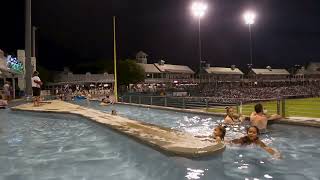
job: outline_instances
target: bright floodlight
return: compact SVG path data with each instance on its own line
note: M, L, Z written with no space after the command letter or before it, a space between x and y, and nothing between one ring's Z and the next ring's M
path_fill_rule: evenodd
M207 4L203 2L197 1L195 3L194 1L191 7L191 8L193 15L200 18L204 16L205 12L207 9Z
M251 11L247 11L244 15L244 17L243 15L246 24L251 25L255 23L256 14L255 13Z

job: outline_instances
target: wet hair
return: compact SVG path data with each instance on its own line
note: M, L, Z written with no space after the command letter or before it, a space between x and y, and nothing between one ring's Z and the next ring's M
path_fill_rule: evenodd
M227 106L225 109L226 109L227 113L229 112L232 107Z
M256 113L260 113L263 112L263 108L262 104L258 103L259 104L256 104L254 108Z
M247 135L250 128L255 128L258 136L260 133L260 131L258 127L256 126L251 126L247 128Z
M225 140L224 139L226 132L226 126L219 125L215 128L218 128L221 132L221 137L220 135L221 140Z
M113 109L111 112L111 115L117 115L117 111Z
M34 71L33 74L35 76L39 75L39 72L38 71Z
M231 109L233 109L233 107L229 107L229 106L224 109L226 109L227 117L228 115L229 114Z

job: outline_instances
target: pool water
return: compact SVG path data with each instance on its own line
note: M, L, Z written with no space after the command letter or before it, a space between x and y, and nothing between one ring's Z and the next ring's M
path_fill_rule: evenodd
M262 140L282 153L283 159L279 160L274 159L258 147L247 147L227 146L225 152L219 155L198 159L190 159L167 156L147 146L141 144L125 136L115 132L103 126L77 116L26 112L15 112L8 110L0 110L0 179L24 180L33 179L55 180L62 179L105 179L112 180L133 179L150 180L157 179L161 180L198 179L210 180L215 179L256 179L320 180L320 143L318 139L320 130L316 128L281 125L271 125L271 133L262 136ZM201 116L190 114L120 105L116 105L108 107L102 107L95 103L90 103L90 107L109 113L113 107L121 116L153 123L168 127L187 131L194 134L210 134L213 128L221 118L217 117ZM227 136L232 137L239 134L228 131ZM244 131L240 127L238 131Z

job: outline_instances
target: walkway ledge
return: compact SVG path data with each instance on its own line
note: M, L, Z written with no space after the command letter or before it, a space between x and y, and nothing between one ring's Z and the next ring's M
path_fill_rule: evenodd
M10 108L13 110L42 112L53 113L65 113L79 115L101 124L135 139L144 144L146 144L166 154L187 157L191 158L212 155L224 151L225 145L221 143L216 143L200 140L202 139L197 138L186 132L179 131L155 125L129 119L118 116L109 115L100 111L65 102L56 100L47 103L39 107L35 107L30 103Z

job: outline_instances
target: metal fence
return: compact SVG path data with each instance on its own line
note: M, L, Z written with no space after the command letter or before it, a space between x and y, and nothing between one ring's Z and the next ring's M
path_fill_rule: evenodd
M202 97L183 97L161 96L150 96L129 95L119 98L120 102L139 104L152 105L159 106L180 108L187 109L197 109L201 111L207 112L222 113L226 113L226 107L234 107L237 111L237 112L242 114L249 115L254 109L254 104L258 103L258 102L263 104L265 108L267 108L269 113L277 114L281 114L281 104L280 99L274 102L270 102L263 100L251 100L251 103L245 104L242 102L248 102L248 99L234 99Z
M254 104L261 103L265 109L265 112L270 115L273 114L279 114L285 117L305 117L320 118L320 98L286 99L288 98L274 99L252 100L248 101L248 99L228 99L224 98L223 100L219 98L201 97L183 97L161 96L151 96L127 95L119 98L119 101L122 102L138 104L152 105L169 107L173 107L187 109L197 109L201 111L219 113L224 113L226 112L225 108L230 106L235 108L238 113L249 116L254 110Z
M159 106L172 107L188 109L194 109L198 108L203 109L207 109L217 107L222 107L222 103L216 102L214 101L209 98L201 97L182 97L162 96L146 96L131 95L127 96L122 96L120 99L121 102L131 103L138 104L154 105ZM223 105L228 106L237 106L237 104L235 103L224 103Z

